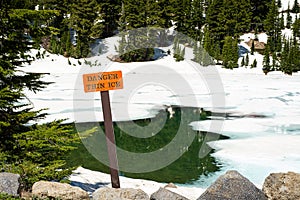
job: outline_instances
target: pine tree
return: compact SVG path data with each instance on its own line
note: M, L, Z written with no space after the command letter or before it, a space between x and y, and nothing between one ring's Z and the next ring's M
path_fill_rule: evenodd
M289 30L291 27L292 21L292 17L290 12L291 12L290 8L290 4L288 4L287 16L286 21L287 22L286 26Z
M185 57L185 51L186 51L185 47L184 47L181 52L180 56L184 59Z
M213 55L213 56L217 61L218 64L219 59L220 61L222 56L221 51L220 42L217 41L214 46L215 51Z
M263 28L262 24L264 24L264 20L265 20L267 15L269 12L269 6L272 1L273 0L251 0L251 7L253 8L252 13L252 20L251 18L252 26L252 30L256 30L261 31L263 30Z
M238 67L238 47L237 40L232 38L233 37L228 36L224 38L226 39L225 40L222 53L223 66L226 68L232 69Z
M251 68L256 68L257 66L257 60L255 58L251 66Z
M280 20L280 28L281 30L285 28L284 20L284 16L282 12Z
M174 21L176 21L176 30L184 34L188 35L190 31L191 30L192 30L191 18L192 8L192 1L190 0L174 0L173 2L174 10L175 14Z
M294 4L292 10L293 13L299 13L300 10L298 0L294 0Z
M211 0L209 1L208 2L208 6L206 12L206 21L208 26L208 30L209 30L211 34L210 35L214 41L221 41L224 39L225 35L224 31L221 25L221 19L224 20L224 18L220 16L222 14L223 10L223 1ZM222 49L222 44L221 47Z
M92 29L103 29L103 32L101 33L101 37L105 38L114 35L114 33L118 28L118 22L120 17L119 14L121 11L122 7L121 0L97 0L97 7L99 7L95 10L99 10L101 11L99 15L97 16L96 21L98 21L98 25L96 26L94 25ZM102 21L104 22L99 22Z
M51 34L50 26L42 30L31 26L28 22L34 21L44 22L51 17L55 16L58 12L50 11L16 10L19 7L13 7L12 1L6 0L0 1L0 28L0 46L0 94L1 98L0 103L0 168L7 172L15 172L21 174L21 181L24 189L28 189L36 180L62 180L71 170L64 170L58 171L58 169L64 169L65 162L63 157L69 150L73 149L70 143L75 142L74 135L70 134L71 129L66 126L61 126L59 121L54 122L42 125L37 125L35 120L45 117L40 111L34 111L31 105L26 103L25 90L37 92L46 87L46 83L40 81L41 75L32 73L20 73L23 65L36 59L28 53L33 46L24 40L24 31L30 33L33 29L36 35L42 36L42 33Z
M269 44L267 44L265 49L263 63L263 70L266 74L267 73L271 71L270 58L270 49Z
M244 67L245 65L245 57L243 57L241 63L241 67Z
M213 55L212 43L215 43L212 40L212 36L208 28L207 27L204 29L204 33L203 46L204 50L208 52L209 54L213 56L212 53Z
M276 71L277 69L277 60L278 60L275 52L273 52L272 55L272 66L271 71Z
M242 33L249 31L251 23L251 5L249 0L239 0L241 1L233 0L235 1L229 0L221 0L223 1L210 0L207 8L206 17L209 30L212 33L214 40L220 41L223 43L220 43L222 49L225 36L237 36Z
M159 19L158 23L157 21L157 26L163 28L170 28L172 25L172 21L171 23L172 18L172 14L171 14L173 10L171 3L171 0L161 0L157 2L159 7L158 14L156 15L160 16Z
M277 0L277 4L278 8L281 8L282 7L282 3L281 0Z
M265 20L264 27L269 35L271 37L275 35L275 27L277 23L278 9L277 4L275 0L271 0L273 1L269 4L269 11L267 15Z
M202 36L202 34L201 30L205 22L205 20L203 16L204 10L204 0L193 0L191 3L191 7L190 20L186 23L191 23L191 27L189 31L188 36L198 41L200 41Z
M254 55L255 47L254 41L252 41L251 46L251 55Z
M296 37L300 37L300 18L299 20L296 16L295 22L293 24L293 30L292 28L294 36Z
M100 8L97 4L96 0L74 0L71 7L71 13L70 18L66 21L68 21L68 26L71 28L75 29L77 33L77 46L80 41L80 47L76 47L77 51L76 57L79 58L83 57L87 57L90 51L90 44L95 37L100 37L102 32L102 28L95 28L93 29L94 26L98 27L99 24L95 21L99 19Z
M247 52L246 56L245 65L246 67L249 66L249 54Z
M123 3L122 10L122 14L123 16L121 18L123 22L121 22L126 24L125 29L126 30L134 29L144 27L154 26L158 26L160 23L160 17L159 13L161 13L162 9L159 4L158 1L152 0L143 0L139 1L131 0L125 0L121 3Z
M293 72L296 72L300 70L300 63L299 59L300 59L299 53L300 55L300 50L299 45L296 38L292 38L294 39L286 40L284 42L284 46L281 54L280 65L280 70L287 74L292 75Z
M193 61L197 62L195 63L200 63L200 54L201 48L200 50L199 45L197 41L196 41L194 45L193 46L193 54L194 56Z

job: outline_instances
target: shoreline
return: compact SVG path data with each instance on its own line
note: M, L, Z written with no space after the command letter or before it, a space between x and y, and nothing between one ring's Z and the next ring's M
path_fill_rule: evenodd
M110 175L105 173L90 170L82 167L78 167L69 177L68 180L70 180L72 186L76 186L81 188L88 192L90 196L96 189L107 187L111 188L111 182ZM169 183L161 183L149 180L139 179L128 178L120 175L120 182L121 188L129 188L140 189L147 193L149 196L155 192L161 187L163 188ZM185 197L191 200L195 200L200 197L207 188L191 187L177 186L176 184L176 188L167 187L165 188L169 190Z

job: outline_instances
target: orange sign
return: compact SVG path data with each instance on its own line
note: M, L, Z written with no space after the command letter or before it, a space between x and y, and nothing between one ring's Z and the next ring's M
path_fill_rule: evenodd
M86 93L89 92L105 91L112 90L123 89L123 82L122 75L122 71L114 71L110 72L103 72L91 74L84 74L83 76L84 90Z

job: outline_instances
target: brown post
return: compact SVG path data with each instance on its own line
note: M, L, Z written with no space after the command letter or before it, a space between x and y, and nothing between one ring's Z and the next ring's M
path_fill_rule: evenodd
M100 92L101 96L103 113L105 130L107 146L109 162L110 164L110 170L112 187L115 188L120 188L119 173L118 175L119 170L117 156L115 141L114 129L113 127L111 109L110 104L109 91L102 91Z

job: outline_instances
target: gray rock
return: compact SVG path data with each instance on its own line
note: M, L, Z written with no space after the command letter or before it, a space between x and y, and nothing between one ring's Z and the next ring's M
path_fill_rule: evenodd
M198 199L199 200L265 200L267 199L263 192L260 190L252 183L251 182L236 171L229 171L224 175L220 176Z
M300 198L300 174L291 172L287 172L289 173L273 173L268 176L265 180L263 186L263 192L265 193L269 200L299 200Z
M187 198L182 196L178 194L163 188L160 188L160 189L151 195L150 199L153 200L188 200Z
M65 183L50 182L44 181L35 182L32 188L32 195L39 198L43 199L47 199L48 198L53 199L70 200L89 200L89 196L87 192L78 187L75 187Z
M177 186L176 185L172 183L168 183L165 187L164 185L164 188L177 188Z
M149 200L149 196L143 191L141 189L123 188L117 188L119 189L111 188L101 188L97 190L92 194L93 200Z
M8 173L3 172L5 173L0 173L0 193L4 193L15 196L19 196L20 190L20 175L16 174Z

